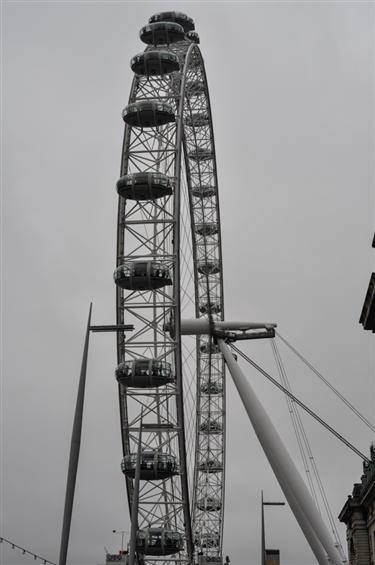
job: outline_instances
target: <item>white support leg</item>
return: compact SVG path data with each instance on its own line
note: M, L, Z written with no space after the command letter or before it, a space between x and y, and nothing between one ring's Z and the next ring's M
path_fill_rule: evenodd
M309 520L298 503L289 485L281 482L280 477L277 477L280 485L297 520L302 531L316 558L319 565L328 565L332 563L322 545L317 537L313 528L312 528Z
M318 512L307 488L269 417L233 356L230 350L221 338L217 341L253 427L286 498L306 538L320 565L334 564L339 565L343 563L327 529Z

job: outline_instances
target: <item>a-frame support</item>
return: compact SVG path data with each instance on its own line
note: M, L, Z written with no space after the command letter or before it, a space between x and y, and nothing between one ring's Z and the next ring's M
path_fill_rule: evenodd
M308 490L279 435L251 386L233 356L229 348L222 339L216 339L253 427L263 449L288 502L317 560L320 565L342 565L342 560L334 544L328 531L317 510Z

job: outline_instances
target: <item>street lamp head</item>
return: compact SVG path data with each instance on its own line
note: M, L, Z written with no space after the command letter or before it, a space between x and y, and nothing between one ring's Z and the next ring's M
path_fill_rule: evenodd
M262 565L266 565L266 556L265 535L264 512L264 506L284 506L286 502L264 502L263 497L263 491L261 491L261 563Z

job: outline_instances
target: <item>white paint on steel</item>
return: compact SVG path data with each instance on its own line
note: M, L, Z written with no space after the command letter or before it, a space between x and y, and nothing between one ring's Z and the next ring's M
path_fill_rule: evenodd
M277 324L273 323L255 322L233 321L214 321L212 328L213 332L218 331L243 331L259 329L268 329L277 327ZM198 319L187 319L181 320L181 335L197 335L210 334L210 322L208 318L200 318Z
M218 343L232 377L256 434L293 512L306 538L320 565L331 563L335 565L341 565L343 562L320 515L317 510L308 490L279 435L266 412L228 347L222 339L218 339ZM327 553L329 558L323 559L321 551L317 551L317 543L318 541Z

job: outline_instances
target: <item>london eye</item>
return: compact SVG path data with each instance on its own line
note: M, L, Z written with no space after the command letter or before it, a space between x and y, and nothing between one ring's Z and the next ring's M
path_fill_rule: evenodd
M117 182L118 202L116 265L113 277L116 287L116 325L92 326L90 308L71 445L59 565L66 565L66 560L79 451L89 336L90 331L115 331L117 336L117 378L122 448L121 464L131 521L129 550L113 557L129 565L184 562L197 565L222 564L225 476L225 364L229 372L259 441L289 504L319 564L340 564L346 561L303 425L291 402L295 403L368 464L366 456L291 392L280 355L273 339L277 335L290 346L276 331L277 324L270 322L227 321L224 317L222 244L214 136L206 72L193 19L179 12L162 12L152 16L139 33L146 48L132 57L130 65L134 75L127 104L121 113L125 126L120 176ZM303 462L311 460L320 495L324 501L334 540L322 518L309 468L305 465L310 492L269 416L238 364L234 351L285 394L297 437ZM270 341L282 384L234 345L237 340L266 339ZM341 399L372 429L372 425L341 395ZM332 389L331 385L295 350L297 355ZM266 554L263 537L262 564Z
M131 67L134 73L128 104L123 111L125 127L120 178L117 183L118 199L117 266L113 277L117 286L117 324L134 324L135 330L127 339L120 331L117 342L119 395L123 452L122 465L130 510L133 502L138 443L141 428L140 479L137 522L136 551L150 563L159 560L190 561L198 555L201 562L221 562L224 503L225 421L225 380L223 356L208 332L197 336L182 335L181 318L207 319L210 325L223 319L223 276L218 188L213 128L207 79L193 20L181 12L166 12L153 15L140 32L140 38L146 45L146 49L132 58Z

